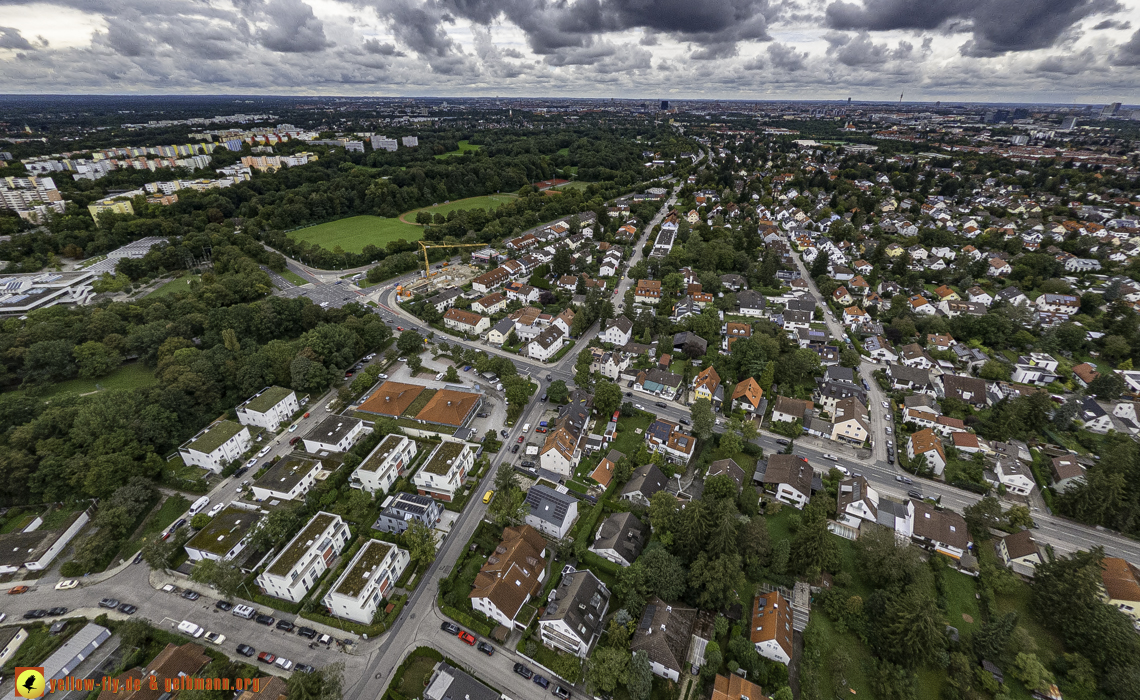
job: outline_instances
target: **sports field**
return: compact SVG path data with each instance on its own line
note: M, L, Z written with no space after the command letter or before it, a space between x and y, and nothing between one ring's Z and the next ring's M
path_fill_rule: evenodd
M473 197L435 205L407 212L401 215L400 219L406 222L414 222L418 211L426 211L432 214L440 214L445 216L453 211L466 210L481 208L488 210L492 210L505 203L518 197L514 194L497 194L492 195Z
M330 251L339 245L344 251L360 253L366 245L371 244L381 248L391 241L402 239L411 242L422 238L422 227L404 223L398 219L366 215L361 215L291 231L288 236L317 244Z
M435 158L442 159L455 155L462 155L466 152L479 150L482 145L472 144L465 140L458 141L458 149L447 153L436 155Z

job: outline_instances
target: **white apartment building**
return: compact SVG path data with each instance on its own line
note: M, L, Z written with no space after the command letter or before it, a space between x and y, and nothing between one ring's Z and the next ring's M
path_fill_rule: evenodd
M326 595L322 601L332 612L334 616L367 625L372 623L377 611L409 564L410 556L407 551L385 542L373 539L364 544Z
M279 386L271 386L266 388L237 407L236 411L239 422L243 425L251 425L264 428L271 431L276 431L281 424L288 421L291 416L299 410L300 406L294 391Z
M219 474L231 462L241 458L251 445L251 436L248 428L228 420L220 420L203 430L179 447L179 452L185 464L200 466Z
M361 489L372 494L389 491L397 478L403 475L417 454L418 450L416 442L403 435L392 433L385 437L355 470L350 478L350 486Z
M264 594L299 603L328 567L329 562L343 550L349 539L349 527L339 516L321 511L317 513L308 523L273 560L270 564L257 578L256 582Z
M301 500L316 482L316 478L322 468L322 462L307 459L285 456L277 461L259 478L251 486L255 498L259 501L274 499L289 500Z
M413 483L421 495L427 495L440 500L449 501L453 500L462 488L467 475L474 463L474 451L465 443L445 441L436 447L423 465L413 477Z

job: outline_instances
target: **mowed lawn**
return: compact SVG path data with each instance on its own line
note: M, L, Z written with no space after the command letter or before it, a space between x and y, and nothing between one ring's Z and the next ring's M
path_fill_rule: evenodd
M370 244L382 248L392 241L400 240L415 241L422 238L422 227L412 224L406 224L396 218L389 218L367 215L360 215L296 230L289 233L291 237L317 244L326 249L332 250L339 245L344 251L358 253Z
M139 363L124 364L106 376L96 379L84 379L78 378L61 382L48 387L36 396L45 399L70 394L83 394L116 389L132 389L147 386L157 382L153 370Z
M412 210L401 215L402 221L414 222L418 211L427 211L433 215L438 214L445 216L453 211L468 210L480 208L490 211L518 197L514 194L495 194L497 195L478 196L425 207L421 209Z

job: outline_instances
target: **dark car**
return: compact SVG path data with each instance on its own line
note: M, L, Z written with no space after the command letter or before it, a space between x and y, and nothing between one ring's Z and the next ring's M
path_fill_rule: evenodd
M919 491L915 489L908 490L908 495L912 498L923 499L923 494Z
M509 433L510 432L505 429L501 429L503 430L500 430L500 435L503 437L508 437Z
M533 673L531 670L521 663L515 663L513 667L513 671L517 674L527 679L532 679Z
M137 564L141 562L143 558L142 552L140 551L134 558L132 563Z
M663 402L655 402L655 406L658 407L663 408L667 408L667 404Z
M271 626L275 623L275 618L269 615L259 614L255 616L255 621L260 624L267 626Z
M552 374L550 373L549 372L546 376L546 380L547 382L551 382L552 380Z
M250 657L254 655L257 651L252 647L245 644L239 644L236 649L237 653L238 653L246 657Z
M177 530L186 525L187 521L185 518L181 518L177 521L176 521L170 529L171 532L177 531Z
M449 622L445 622L441 624L440 629L452 635L456 635L460 632L460 628L456 624Z
M286 632L291 632L295 627L293 623L286 620L279 620L276 625L276 629L282 630Z
M309 674L315 672L315 667L307 664L295 664L294 670L297 672Z
M895 461L893 455L888 455L887 459L888 463L889 464L893 465Z
M549 688L550 683L548 679L540 675L535 675L532 680L536 684L545 689Z
M511 451L513 453L518 453L520 446L519 444L514 444Z
M632 397L632 392L626 392L625 395L627 397Z
M199 593L191 590L184 590L181 596L182 598L193 601L198 599L201 597Z
M120 612L127 615L132 615L137 611L137 607L130 604L124 603L118 606L119 613Z
M789 440L783 439L778 439L777 438L776 443L783 446L786 446L790 444Z
M248 467L243 466L235 471L232 476L236 479L240 478L248 471Z
M572 696L571 692L567 689L560 685L556 685L552 691L551 690L552 694L564 700L569 700Z
M23 616L24 619L39 619L44 617L48 614L46 610L41 609L37 609L26 612Z
M315 637L317 633L314 629L307 627L302 626L297 628L297 634L302 637L306 638L311 639Z
M491 657L494 653L494 647L488 643L482 641L477 644L477 649Z
M691 425L691 421L689 419L683 418L679 418L679 422L684 425Z
M53 607L48 612L48 616L60 616L65 614L68 612L68 608L64 607Z
M485 412L477 413L477 417L482 418L484 418L489 417L489 413Z
M215 607L220 610L226 612L232 610L233 606L232 604L223 600L219 600L215 603Z
M104 598L97 604L101 607L111 609L115 609L119 606L120 602L116 599L110 598Z

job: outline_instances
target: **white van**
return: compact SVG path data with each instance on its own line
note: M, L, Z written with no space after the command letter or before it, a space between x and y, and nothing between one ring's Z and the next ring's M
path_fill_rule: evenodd
M336 400L335 398L327 402L325 406L325 410L328 412L332 412L332 407Z
M524 425L522 433L528 433L530 430L531 426L532 425L528 423Z
M232 610L232 615L247 619L252 619L256 613L255 609L250 606L238 604Z
M200 512L211 502L208 496L203 496L196 500L189 510L189 515L192 517Z
M440 381L444 378L445 374L445 373L441 372L436 375L435 379L436 381Z
M189 621L183 620L185 621L180 622L177 627L178 631L188 635L195 639L201 637L204 633L205 630L201 627Z

